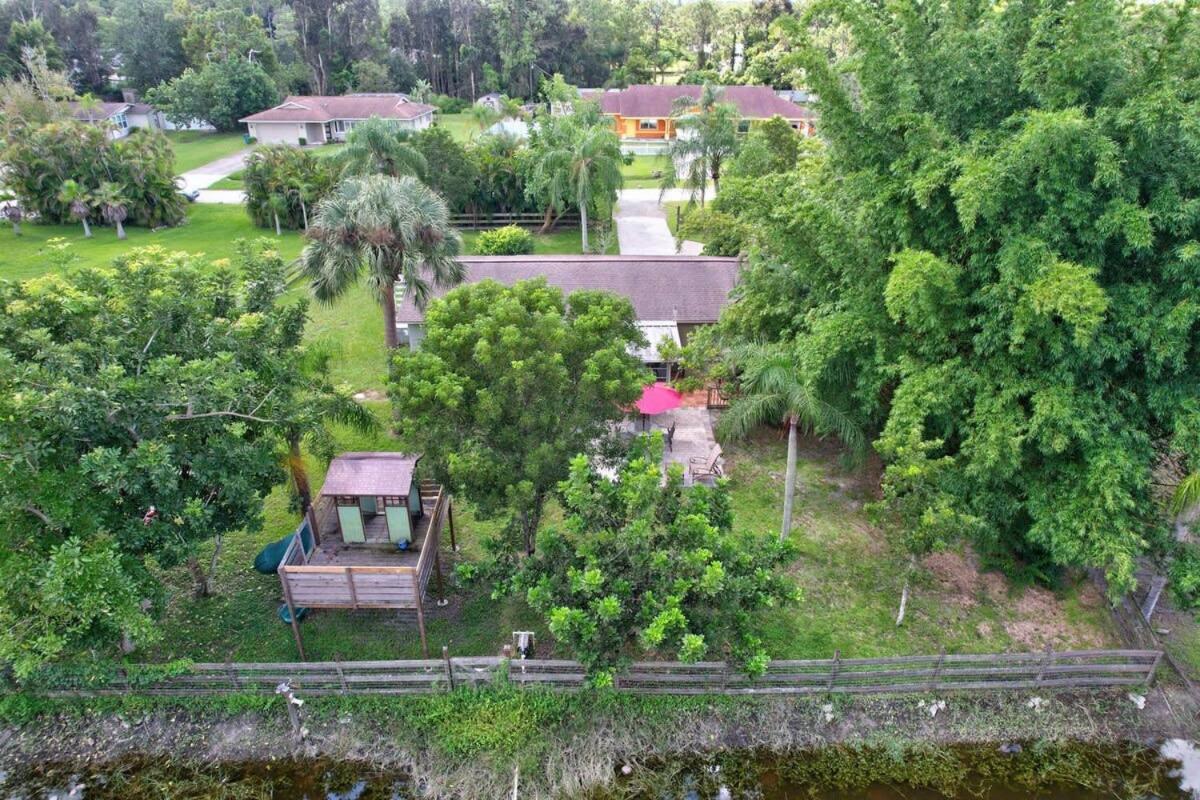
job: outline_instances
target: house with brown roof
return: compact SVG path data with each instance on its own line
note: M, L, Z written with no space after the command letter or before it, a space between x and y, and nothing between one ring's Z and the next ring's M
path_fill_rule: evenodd
M67 103L72 116L77 121L106 125L109 137L113 139L119 139L127 135L132 128L139 126L132 123L130 116L133 111L135 104L124 102L97 102L90 104L85 104L75 101Z
M624 89L581 93L583 99L598 102L602 113L612 119L616 130L623 140L642 142L664 142L676 136L674 112L677 98L699 99L703 87L696 85L634 85ZM815 113L782 97L768 86L726 86L722 89L722 102L729 103L737 107L745 124L780 116L789 122L793 128L805 135L814 135Z
M508 286L522 280L541 277L567 294L577 290L603 290L628 298L633 306L636 322L650 344L635 354L662 380L669 379L669 366L657 349L664 337L678 345L686 345L689 337L697 328L716 323L737 281L739 266L737 258L673 255L553 255L549 256L480 256L459 258L465 269L464 283L473 283L491 279ZM424 313L401 286L397 286L397 325L400 342L415 350L424 337ZM433 288L432 297L442 296L448 289Z
M290 96L277 106L241 119L248 127L249 135L264 143L283 143L295 145L314 144L345 140L348 133L357 123L376 117L392 122L398 129L417 130L429 127L433 122L434 107L411 100L407 95L396 93L360 93L341 96Z

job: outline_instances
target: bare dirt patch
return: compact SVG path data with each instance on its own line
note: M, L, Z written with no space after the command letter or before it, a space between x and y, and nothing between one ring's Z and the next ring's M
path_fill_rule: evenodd
M978 604L978 597L983 584L978 568L973 559L955 551L944 551L931 554L924 559L923 565L936 582L936 589L949 603L962 608L971 608Z
M1017 618L1004 622L1004 628L1018 649L1031 650L1066 646L1102 647L1106 642L1099 634L1072 624L1067 618L1060 600L1043 587L1032 586L1025 589L1015 604Z

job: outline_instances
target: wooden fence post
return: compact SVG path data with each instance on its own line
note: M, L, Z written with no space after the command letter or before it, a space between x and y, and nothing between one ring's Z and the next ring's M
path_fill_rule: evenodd
M1157 670L1163 657L1163 650L1158 650L1153 662L1150 667L1147 678L1147 687L1153 687L1155 683Z
M450 499L447 495L447 516L452 552L457 552L458 550L455 539L455 530L453 518L453 507Z
M840 670L840 664L841 658L840 653L840 649L835 650L834 658L834 662L832 666L827 686L827 691L831 693Z
M946 651L942 647L938 660L927 687L927 691L933 691L936 687L937 682L940 677L946 655Z
M1048 644L1045 649L1042 659L1040 663L1039 671L1035 679L1035 684L1039 686L1043 682L1045 671L1053 655L1053 651L1052 646Z
M451 660L448 653L448 646L443 645L442 650L442 657L445 667L449 691L454 691L456 687Z
M341 662L340 653L334 653L335 663L335 667L339 680L341 688L341 692L344 694L348 693L348 685Z
M240 684L231 659L227 656L226 663L226 668L232 687L235 692L240 690Z

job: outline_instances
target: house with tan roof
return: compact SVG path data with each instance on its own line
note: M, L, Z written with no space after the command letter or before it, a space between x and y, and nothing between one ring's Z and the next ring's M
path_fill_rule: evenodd
M665 338L677 345L686 345L690 335L698 328L716 323L738 280L739 262L737 258L676 255L554 255L546 256L478 256L458 258L465 270L464 283L494 280L505 285L540 277L567 294L579 290L602 290L628 298L633 307L636 322L649 344L634 354L662 380L669 380L671 367L657 349ZM399 342L415 350L424 338L424 310L417 306L410 293L397 284L396 318ZM442 296L449 289L434 286L430 299Z
M581 92L581 98L599 103L601 112L613 120L616 130L622 139L640 142L664 142L676 137L675 120L672 114L678 98L699 99L703 87L696 85L635 85L619 90ZM774 90L766 86L726 86L722 89L722 102L729 103L738 108L744 125L778 116L788 121L794 129L805 135L813 135L815 115L812 111L778 95Z
M248 127L248 134L262 143L283 143L297 145L344 141L350 130L358 123L374 117L390 121L399 129L418 130L429 127L433 122L434 107L411 100L407 95L396 93L362 93L340 96L289 96L279 105L241 119Z

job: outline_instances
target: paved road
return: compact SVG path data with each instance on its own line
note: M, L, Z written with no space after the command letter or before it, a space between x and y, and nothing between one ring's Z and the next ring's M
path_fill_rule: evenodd
M664 206L660 205L660 189L628 189L620 191L614 211L620 254L643 255L667 255L676 253L676 242L667 225ZM703 247L699 242L684 241L679 252L689 255L698 255ZM667 191L662 197L664 201L688 199L687 190L676 189Z
M246 156L251 152L252 148L246 148L232 155L221 158L197 168L183 173L180 177L183 190L189 191L206 189L214 183L243 168Z

